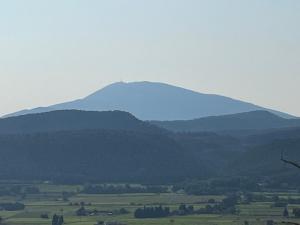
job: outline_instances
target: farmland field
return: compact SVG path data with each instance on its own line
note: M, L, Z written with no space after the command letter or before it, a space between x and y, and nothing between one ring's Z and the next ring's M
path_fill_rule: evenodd
M149 206L156 206L161 205L164 207L168 207L172 210L178 209L179 205L183 203L189 205L193 205L195 209L205 208L209 199L214 199L217 203L223 200L224 196L220 195L213 196L209 195L198 196L181 193L165 193L161 194L149 193L113 194L84 194L75 191L80 190L81 186L63 185L39 184L40 193L36 194L28 194L22 198L19 196L0 196L0 203L9 202L20 202L25 205L25 209L18 211L0 211L0 215L3 220L2 224L17 225L26 225L51 224L52 215L56 214L64 216L65 224L84 225L90 225L97 224L98 221L117 221L124 224L133 225L164 225L168 224L185 225L233 225L244 224L246 220L250 224L257 225L266 224L266 220L273 220L278 222L285 221L289 221L300 222L300 220L292 217L292 209L298 205L288 205L291 217L289 219L283 218L282 214L284 207L274 207L272 202L253 202L249 204L241 204L237 205L238 213L234 215L232 214L223 215L219 214L203 214L199 215L171 216L163 218L151 219L138 219L134 217L134 212L138 207ZM96 210L104 213L86 216L77 216L76 211L80 208L80 204L84 203L87 210ZM270 195L277 194L284 198L292 197L295 198L300 198L300 194L294 190L294 192L262 193L265 195ZM62 199L62 192L72 192L77 193L67 199ZM104 212L115 212L121 209L125 209L129 212L125 214L111 213ZM49 219L40 218L43 213L49 215Z

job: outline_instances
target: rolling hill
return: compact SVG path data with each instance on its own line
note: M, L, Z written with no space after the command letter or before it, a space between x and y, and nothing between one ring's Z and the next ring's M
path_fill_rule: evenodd
M164 183L189 179L209 178L221 176L233 177L238 176L251 176L255 178L263 178L263 176L269 176L276 181L276 175L280 173L282 179L290 179L295 171L288 168L283 168L280 159L280 151L285 149L288 157L300 159L299 148L300 128L290 126L288 121L267 112L261 111L219 117L226 120L226 123L221 123L221 128L244 128L251 125L251 128L264 128L277 125L278 129L269 129L263 133L256 131L251 135L242 137L212 132L190 132L178 133L168 132L163 129L137 119L129 113L120 111L92 112L72 110L65 110L0 119L0 157L3 161L0 165L0 179L50 180L68 182L137 182ZM213 128L220 128L219 121ZM212 126L208 123L206 130Z
M30 110L25 110L8 115L5 117L59 110L74 109L92 111L96 111L119 110L128 112L142 120L186 120L210 116L214 116L261 110L267 110L280 116L290 118L290 115L262 107L249 103L218 95L210 94L205 94L170 85L162 83L144 82L134 82L130 83L118 82L105 87L82 99L50 106L48 107L42 107Z
M248 112L229 115L218 116L214 116L202 118L191 120L167 121L151 121L151 123L169 130L176 131L187 131L191 132L210 131L216 132L223 131L246 130L265 130L270 129L279 128L300 127L300 119L285 119L267 111L251 111L253 112Z
M276 187L283 184L292 184L299 188L300 182L300 173L299 169L280 161L282 152L286 159L299 163L300 159L300 129L287 129L289 130L276 131L260 136L255 136L256 144L250 139L252 146L245 152L230 162L224 169L229 174L239 175L266 179L272 181Z
M91 181L100 182L164 182L182 179L187 176L193 176L197 170L204 171L204 168L200 168L195 160L185 154L180 145L172 139L166 136L158 134L153 134L129 131L111 130L78 130L76 131L64 131L48 133L38 133L23 135L0 135L0 157L3 161L0 165L0 179L43 180L47 180L69 182L87 182Z
M69 130L81 130L96 129L119 130L126 130L142 132L153 132L157 133L162 132L162 130L151 124L139 120L129 113L120 111L105 111L101 112L91 111L67 110L60 110L58 111L54 111L43 113L31 114L0 119L0 134L22 134L42 132L51 132Z
M70 110L62 110L43 113L31 114L0 119L0 157L3 161L0 166L0 179L51 180L69 182L102 181L113 182L127 181L144 182L161 182L178 180L193 174L199 176L198 170L205 171L204 167L196 160L186 153L180 144L168 132L149 123L139 120L129 113L120 111L106 111L102 112Z

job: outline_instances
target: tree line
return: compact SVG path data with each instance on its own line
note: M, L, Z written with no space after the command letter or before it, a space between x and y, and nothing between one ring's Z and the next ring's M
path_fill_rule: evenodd
M213 202L215 203L207 204L205 208L195 209L193 205L191 205L181 204L178 208L178 209L171 211L169 207L156 206L150 206L152 207L145 206L142 208L138 208L134 213L135 218L158 218L172 216L176 215L180 216L196 214L235 214L239 212L236 208L236 204L240 201L240 197L237 195L230 195L225 198L219 203Z
M127 184L125 185L107 185L103 184L105 185L89 185L85 186L81 192L85 194L114 194L133 193L167 193L168 191L168 187L164 186L155 185L147 186L135 186Z
M21 203L17 202L15 203L0 203L0 210L13 211L17 211L25 209L25 205Z

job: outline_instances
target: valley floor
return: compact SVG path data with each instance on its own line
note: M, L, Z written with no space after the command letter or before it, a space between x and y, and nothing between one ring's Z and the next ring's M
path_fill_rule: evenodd
M273 220L277 222L288 221L300 222L300 219L293 218L292 209L296 207L300 207L300 205L289 205L289 209L291 217L290 219L284 219L282 215L284 207L274 207L272 202L256 202L249 204L238 205L239 215L210 215L206 214L200 215L174 216L156 219L136 219L133 214L136 209L145 205L161 205L170 207L172 209L177 209L180 204L184 203L188 205L193 205L195 209L205 207L209 198L220 202L224 196L191 196L184 194L175 193L157 194L146 193L140 194L96 194L92 195L86 194L77 194L71 197L66 202L61 199L62 191L77 191L81 186L42 185L38 185L42 193L36 194L27 194L21 201L19 196L4 196L0 197L0 203L20 201L25 204L26 208L20 211L0 211L0 215L3 220L3 224L14 225L36 225L51 224L51 219L53 214L64 215L65 224L80 225L92 225L97 224L97 221L117 221L124 224L131 225L206 225L241 225L248 221L250 225L259 225L266 224L266 220ZM85 208L93 210L94 209L104 212L119 210L122 208L128 210L129 214L110 215L106 213L95 215L78 217L75 213L80 207L80 201L86 204ZM300 194L296 192L289 192L275 193L282 197L300 198ZM50 218L46 219L39 218L43 214L48 214ZM274 194L274 193L264 193L265 195Z

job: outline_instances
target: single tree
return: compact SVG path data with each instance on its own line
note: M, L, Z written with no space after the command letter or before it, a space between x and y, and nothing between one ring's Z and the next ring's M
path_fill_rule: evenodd
M64 224L64 220L63 216L59 216L58 219L57 225L61 225Z
M289 212L287 207L286 206L283 212L283 217L288 218L289 216Z
M52 225L58 225L58 216L55 214L54 213L52 220Z

